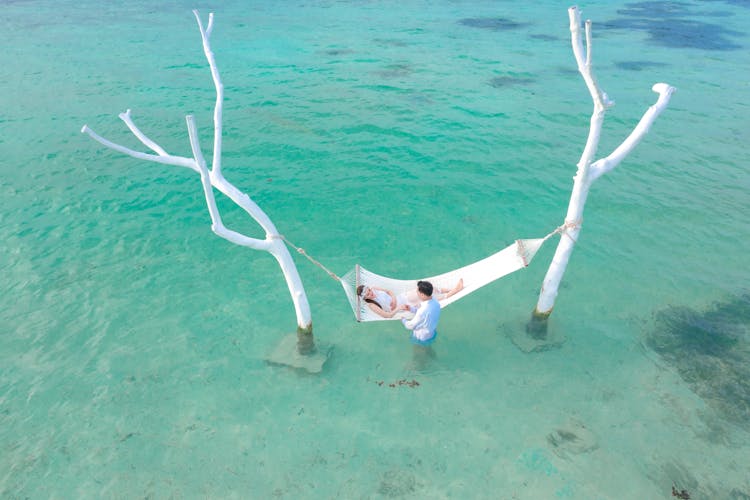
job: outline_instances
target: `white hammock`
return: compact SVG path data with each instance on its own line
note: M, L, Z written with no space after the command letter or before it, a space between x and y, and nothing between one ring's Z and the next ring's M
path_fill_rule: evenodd
M558 231L557 230L544 238L517 240L506 248L486 258L458 269L435 276L421 279L431 282L435 290L433 294L443 308L495 280L529 265L538 250L547 239ZM373 273L358 265L344 276L340 280L358 322L397 319L412 315L407 312L398 313L391 318L384 318L372 311L366 302L358 296L356 290L359 285L382 288L393 291L396 296L400 298L400 302L416 304L420 301L416 296L416 285L418 280L398 280ZM464 287L456 293L448 297L438 290L452 290L462 278Z

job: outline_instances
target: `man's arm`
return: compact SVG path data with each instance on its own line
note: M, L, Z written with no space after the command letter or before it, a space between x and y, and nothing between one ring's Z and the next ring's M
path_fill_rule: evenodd
M406 328L410 330L415 330L416 326L420 324L425 313L425 308L419 308L416 312L415 316L412 319L408 320L406 318L402 319L402 322Z

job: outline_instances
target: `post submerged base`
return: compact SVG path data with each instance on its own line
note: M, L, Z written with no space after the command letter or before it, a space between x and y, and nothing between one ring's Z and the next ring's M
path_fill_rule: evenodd
M333 346L322 342L315 343L312 331L312 326L306 329L298 328L297 333L289 334L284 337L273 351L266 359L269 364L283 366L287 366L296 369L303 370L309 373L321 373L325 363L331 355L333 350Z

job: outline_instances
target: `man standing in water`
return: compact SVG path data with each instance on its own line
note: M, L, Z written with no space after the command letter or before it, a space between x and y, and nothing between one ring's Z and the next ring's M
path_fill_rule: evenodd
M411 306L408 307L415 315L411 320L402 319L402 322L407 329L411 331L411 342L417 345L428 346L433 343L437 336L436 328L440 317L441 309L437 300L432 297L433 291L433 285L427 281L419 281L417 284L417 293L421 302L418 308Z

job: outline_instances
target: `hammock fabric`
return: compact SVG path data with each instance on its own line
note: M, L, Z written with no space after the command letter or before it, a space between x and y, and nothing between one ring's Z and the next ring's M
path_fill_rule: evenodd
M545 238L517 240L504 249L479 261L446 273L422 279L431 282L436 290L433 294L443 308L495 280L529 265L535 254L549 236ZM361 322L401 318L411 316L409 312L400 312L392 318L383 318L371 310L367 303L357 295L356 290L359 285L382 288L393 291L401 303L418 304L419 300L416 295L416 285L418 280L399 280L379 275L358 266L343 276L340 280L357 320ZM462 278L464 288L449 297L439 291L451 291Z

